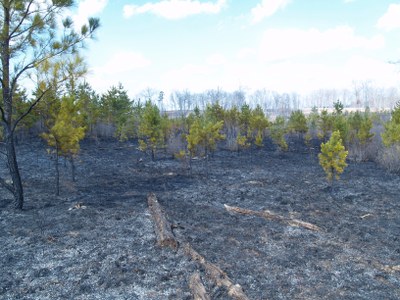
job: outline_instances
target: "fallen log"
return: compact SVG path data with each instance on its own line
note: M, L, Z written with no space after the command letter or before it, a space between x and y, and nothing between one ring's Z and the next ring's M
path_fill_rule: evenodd
M303 227L310 230L316 231L320 231L319 227L313 224L299 220L295 219L293 219L278 215L267 210L261 211L255 211L239 207L231 206L224 204L224 206L227 211L246 215L252 215L265 218L266 219L272 220L280 222L287 224L291 226Z
M199 272L197 272L192 275L191 276L189 282L189 287L192 293L193 297L194 300L211 300L210 296L208 295L204 286L200 278L200 276Z
M247 300L249 299L245 294L242 288L239 284L234 284L225 272L221 270L218 266L206 261L206 259L193 249L189 243L184 244L184 251L190 258L198 263L205 269L206 273L213 282L218 286L222 286L226 288L229 296L236 300Z
M249 300L249 298L245 295L241 286L232 282L226 273L222 271L219 267L206 261L206 259L194 250L189 243L185 243L183 248L185 254L198 263L205 269L206 273L217 286L222 286L226 288L229 296L236 300ZM179 245L171 230L171 226L165 217L158 201L154 193L150 193L148 196L148 205L155 224L154 228L156 233L158 244L161 246L165 246L177 249ZM201 294L204 288L202 289L199 283L201 283L200 279L192 276L190 279L190 286L193 286L195 289L193 294L195 298L199 300L205 299L206 300L210 299L205 293ZM197 297L201 297L201 295L207 298L196 298ZM199 296L195 295L200 292Z
M178 249L178 243L173 234L171 230L171 225L166 219L163 213L160 205L154 193L150 193L147 198L148 198L148 204L150 212L154 221L155 226L154 227L157 238L157 242L160 246L165 247L170 247L174 249Z

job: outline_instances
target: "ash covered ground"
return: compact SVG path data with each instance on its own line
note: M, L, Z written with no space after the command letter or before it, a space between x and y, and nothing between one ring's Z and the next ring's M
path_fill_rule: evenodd
M206 167L203 160L194 161L192 176L179 161L161 152L155 162L137 150L135 143L119 143L108 141L83 143L80 157L77 162L77 181L72 183L69 165L61 162L61 196L55 196L54 167L42 142L34 140L17 147L26 196L25 208L21 211L13 211L11 195L0 189L0 299L192 299L188 278L198 269L211 299L230 299L225 288L215 286L208 278L203 268L185 256L182 249L175 250L158 247L151 217L147 204L147 194L154 192L173 226L173 232L180 241L189 242L196 251L226 272L233 282L241 285L249 299L400 299L400 179L398 175L390 174L372 162L350 163L339 181L332 188L327 184L315 153L310 153L295 143L290 145L291 151L281 154L271 146L264 149L237 153L221 150L215 153ZM287 218L294 218L317 225L322 230L314 231L252 215L245 215L228 212L223 204L258 211L268 210Z

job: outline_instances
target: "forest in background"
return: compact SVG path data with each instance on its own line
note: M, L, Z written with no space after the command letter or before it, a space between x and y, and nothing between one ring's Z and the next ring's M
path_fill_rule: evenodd
M235 151L253 151L268 142L274 143L281 152L291 150L287 141L293 139L300 140L312 151L319 151L320 144L327 142L333 132L339 131L342 143L348 152L348 159L358 161L373 160L394 172L400 171L400 154L398 146L400 139L397 132L400 128L399 107L395 105L399 93L397 89L375 89L367 83L354 84L354 93L322 90L308 97L308 104L315 104L310 108L304 108L305 103L295 94L282 94L264 91L258 91L248 96L243 89L232 93L219 90L210 90L200 94L191 93L187 91L175 92L170 95L168 100L164 93L150 88L133 99L128 96L128 92L121 84L111 87L103 94L98 94L82 78L86 72L83 60L77 56L67 63L48 65L43 77L52 88L20 124L16 133L17 141L33 135L42 137L49 147L48 153L55 158L57 167L59 157L66 157L73 165L74 159L79 153L79 142L85 138L94 140L111 138L119 141L138 140L139 149L150 155L153 160L157 158L157 152L166 151L184 163L190 170L190 163L193 158L202 157L208 159L211 153L220 147ZM14 99L16 106L15 115L19 114L32 104L25 89L17 89ZM173 106L173 110L166 109Z

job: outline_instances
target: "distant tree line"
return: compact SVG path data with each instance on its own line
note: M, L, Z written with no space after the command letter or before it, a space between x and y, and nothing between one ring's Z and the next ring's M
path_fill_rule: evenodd
M37 69L40 86L34 96L40 93L39 89L48 91L16 128L16 138L22 139L33 134L41 136L49 146L49 154L54 160L56 176L56 192L59 193L59 158L63 157L70 162L72 171L71 178L75 180L75 159L80 150L79 143L84 138L95 140L104 139L115 139L119 141L137 140L139 149L156 161L159 152L168 153L179 159L191 170L193 158L204 158L206 165L214 152L222 147L238 153L249 150L253 152L270 142L281 152L290 151L290 141L302 142L311 152L319 151L321 146L325 151L342 151L340 162L329 162L326 158L335 155L331 153L325 155L321 163L329 179L335 179L343 171L346 159L352 159L358 161L377 159L388 168L394 171L400 171L400 142L399 107L395 105L391 114L371 112L368 108L362 111L347 112L343 103L338 100L331 104L331 109L313 107L307 114L298 108L299 102L293 101L287 106L282 106L274 111L265 107L280 107L272 105L248 103L244 93L229 94L220 90L216 93L209 91L210 98L205 97L208 93L192 95L188 92L176 92L171 96L178 110L173 114L165 109L164 100L164 93L149 89L145 91L136 99L131 99L122 84L110 87L105 93L99 94L84 80L87 70L84 60L77 54L64 59L50 60ZM15 91L14 98L16 115L30 107L35 98L27 97L27 91L18 86ZM230 96L234 97L236 104L218 101L217 95L227 102ZM341 167L336 170L331 167L336 165ZM334 141L329 141L334 132Z

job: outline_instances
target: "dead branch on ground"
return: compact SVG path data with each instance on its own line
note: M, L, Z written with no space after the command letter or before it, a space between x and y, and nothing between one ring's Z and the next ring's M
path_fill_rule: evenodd
M189 283L189 287L192 293L193 297L194 300L211 300L210 296L206 293L206 290L201 280L199 272L195 272L190 278Z
M187 255L202 266L206 271L207 274L214 283L218 286L222 286L226 288L229 296L236 300L246 300L250 299L244 294L242 287L238 284L234 284L225 272L223 271L217 266L205 260L206 259L193 249L189 243L184 244L184 250Z
M280 215L278 215L267 210L261 211L255 211L238 207L230 206L224 204L224 206L227 211L246 215L252 215L275 221L281 222L289 225L292 226L302 227L311 230L316 231L320 231L321 229L317 226L313 224L299 220L295 219L288 218Z
M184 243L184 253L193 260L200 264L205 269L206 273L217 286L222 286L226 288L229 296L236 300L248 300L249 298L245 295L241 286L232 282L226 273L221 270L218 266L206 261L206 259L193 249L189 243ZM158 244L161 246L171 247L173 249L177 249L179 245L178 241L175 238L171 230L171 226L166 219L154 193L150 193L148 196L148 205L155 224L154 228L156 233ZM200 291L204 290L197 284L202 282L198 280L192 276L190 280L190 284L198 285L199 292ZM210 298L196 298L196 294L194 292L194 298L200 300L204 299L206 300Z

